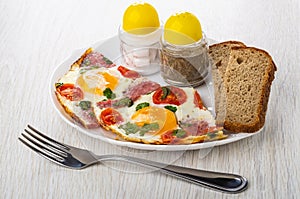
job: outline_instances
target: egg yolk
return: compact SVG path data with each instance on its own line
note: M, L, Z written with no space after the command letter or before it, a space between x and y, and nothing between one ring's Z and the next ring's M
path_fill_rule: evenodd
M106 72L97 72L99 73L82 75L77 79L77 84L86 92L99 95L102 96L103 94L103 90L107 89L105 88L111 88L109 89L114 90L118 83L118 78Z
M194 43L202 39L202 30L201 25L199 21L196 16L188 12L183 12L181 13L177 13L171 16L167 21L164 27L164 39L168 42L172 44L181 45L185 45Z
M158 123L160 129L156 131L155 134L162 134L167 131L172 130L177 128L177 122L175 114L171 111L167 109L158 107L154 107L150 106L141 109L137 111L132 115L131 119L139 126L144 126L145 124Z
M134 34L147 34L157 29L160 25L158 14L154 7L151 5L147 3L134 3L127 8L123 16L123 29L127 32Z

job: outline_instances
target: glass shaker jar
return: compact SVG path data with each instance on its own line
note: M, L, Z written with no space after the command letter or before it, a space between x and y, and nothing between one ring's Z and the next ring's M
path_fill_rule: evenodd
M159 48L160 46L159 41L161 36L162 30L161 28L158 28L152 32L147 30L143 30L143 32L151 32L147 34L132 34L127 32L123 30L120 25L119 29L120 49L122 57L123 63L129 68L138 72L143 75L150 75L155 73L160 70L159 62L160 64L159 53Z
M205 79L208 74L209 61L208 52L208 45L204 33L203 36L199 41L189 44L183 45L179 45L168 43L162 35L160 42L161 48L160 52L161 68L161 74L163 78L167 83L178 86L189 86L196 87L204 83Z

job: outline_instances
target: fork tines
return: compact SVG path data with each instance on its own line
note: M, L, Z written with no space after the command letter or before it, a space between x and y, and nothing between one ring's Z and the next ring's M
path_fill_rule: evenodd
M43 134L28 124L27 127L18 139L27 146L36 152L48 159L56 162L57 163L63 163L65 159L68 155L67 150L69 150L69 148Z

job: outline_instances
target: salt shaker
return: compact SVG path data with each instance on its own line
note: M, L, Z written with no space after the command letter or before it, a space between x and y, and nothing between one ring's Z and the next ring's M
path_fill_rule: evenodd
M120 49L124 64L129 68L138 72L143 75L150 75L155 73L160 70L159 62L160 64L159 53L159 49L160 45L159 41L161 36L162 31L161 27L152 32L143 35L131 34L124 31L120 25L119 31Z
M143 75L150 75L159 71L159 41L162 33L161 24L159 20L158 14L156 10L153 6L148 3L134 3L129 6L125 11L123 17L123 22L119 29L118 33L120 41L120 49L122 57L123 63L129 68L138 72Z

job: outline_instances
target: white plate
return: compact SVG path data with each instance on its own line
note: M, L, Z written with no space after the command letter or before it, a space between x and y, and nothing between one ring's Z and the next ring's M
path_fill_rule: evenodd
M111 132L105 130L101 128L93 129L87 129L76 123L74 121L64 110L59 103L55 95L55 86L54 86L58 79L62 77L69 69L72 63L74 63L84 52L87 48L84 49L76 50L70 57L57 67L52 75L50 83L50 94L54 107L62 118L66 122L73 127L77 129L81 132L87 135L105 142L120 146L124 146L133 148L137 149L148 150L173 151L190 150L209 148L234 142L254 135L260 132L261 130L255 133L240 133L232 135L225 139L211 142L207 142L187 145L155 145L139 143L130 142L122 140L116 140L116 135ZM119 40L116 36L101 42L98 42L91 46L96 51L101 52L105 56L117 64L120 64L120 53ZM206 80L205 84L197 88L206 107L214 114L213 91L211 77L209 76ZM159 73L155 74L147 77L152 80L156 81L162 85L166 84L162 79ZM209 44L213 43L213 40L208 39Z

